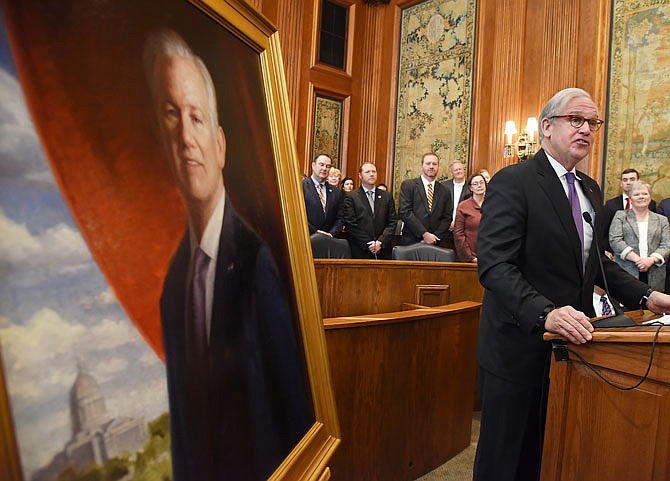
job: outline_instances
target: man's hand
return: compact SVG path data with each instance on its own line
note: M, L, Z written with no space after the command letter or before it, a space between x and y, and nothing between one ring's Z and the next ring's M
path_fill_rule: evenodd
M545 323L545 330L561 335L576 344L584 344L592 339L591 333L594 329L588 317L582 312L577 310L570 306L565 306L553 310L546 316Z
M657 291L653 291L649 297L646 304L648 309L655 313L660 314L670 313L670 295Z
M333 237L331 233L320 230L315 231L320 234L327 235L325 236Z
M378 254L381 250L381 242L377 240L373 241L368 242L369 249L371 253L376 254Z
M441 240L435 235L427 231L422 235L423 239L423 242L429 244L436 244L436 243Z

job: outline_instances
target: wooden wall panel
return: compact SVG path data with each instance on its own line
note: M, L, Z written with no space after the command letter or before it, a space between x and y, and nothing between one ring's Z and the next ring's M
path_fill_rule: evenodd
M469 165L470 173L484 167L496 172L506 164L502 157L504 121L514 119L519 129L525 126L526 117L537 115L548 98L560 88L575 85L589 91L604 113L607 91L610 18L611 0L478 0L475 68L474 75L471 142ZM335 0L349 8L349 64L345 72L316 64L317 30L321 0L251 0L252 4L278 25L282 42L289 95L302 171L308 173L311 167L311 131L315 90L345 100L342 158L344 174L356 178L359 163L370 160L377 163L380 182L390 183L392 173L398 48L401 11L421 0L391 0L388 5L369 6L362 0ZM598 179L601 173L604 132L602 128L595 145L593 155L579 167Z
M403 303L416 303L416 287L422 285L440 285L449 286L449 302L472 301L481 302L483 295L483 289L478 280L477 268L475 264L398 261L352 260L346 259L316 259L314 263L318 288L321 299L322 317L351 316L365 314L401 311Z

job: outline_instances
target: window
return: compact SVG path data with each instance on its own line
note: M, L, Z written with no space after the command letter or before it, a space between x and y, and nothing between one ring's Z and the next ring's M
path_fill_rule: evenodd
M324 63L339 69L345 69L346 34L347 32L347 19L348 13L347 8L328 0L322 0L319 48L319 62Z

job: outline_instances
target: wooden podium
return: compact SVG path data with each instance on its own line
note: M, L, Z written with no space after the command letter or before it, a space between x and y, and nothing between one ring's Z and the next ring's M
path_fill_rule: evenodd
M636 385L647 370L654 340L658 327L635 326L637 327L600 329L594 330L592 342L582 345L565 343L556 335L544 335L558 347L552 354L550 387L541 476L542 481L572 481L637 480L653 481L670 480L670 326L662 327L656 340L651 368L647 379L638 387L631 390L621 390L611 386L599 377L578 358L578 354L608 380L625 387ZM566 355L570 361L557 361L557 356ZM569 350L562 349L558 344L564 344Z

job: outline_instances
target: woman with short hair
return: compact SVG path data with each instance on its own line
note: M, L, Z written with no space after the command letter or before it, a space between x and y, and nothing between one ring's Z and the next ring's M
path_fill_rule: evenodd
M650 185L638 180L633 183L630 189L631 209L617 211L610 226L609 237L610 244L616 261L622 268L654 289L663 292L665 287L666 270L664 265L670 255L670 225L666 217L650 211L649 206L652 194Z

